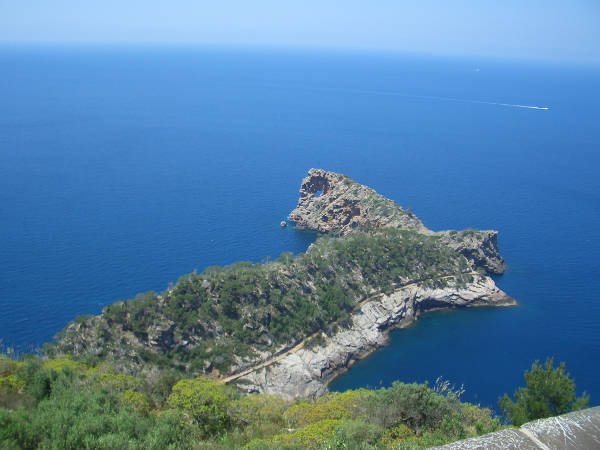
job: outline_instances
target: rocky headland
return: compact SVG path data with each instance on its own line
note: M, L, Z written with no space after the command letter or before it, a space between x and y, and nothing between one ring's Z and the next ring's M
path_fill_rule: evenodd
M219 378L249 392L265 392L288 398L317 396L326 392L328 383L358 360L385 345L389 329L411 325L423 312L444 308L515 305L515 301L499 289L486 273L500 274L506 269L497 247L497 232L472 230L434 232L426 228L414 214L346 176L313 168L301 184L298 206L288 216L297 226L326 233L312 244L304 255L285 254L268 264L237 263L226 267L210 267L203 272L183 276L175 285L159 295L152 292L106 306L101 315L80 318L68 325L46 350L51 355L69 354L75 359L96 363L107 361L123 373L150 374L165 368L175 368L187 374Z
M506 270L504 261L498 252L497 236L499 232L492 230L477 230L471 229L434 232L428 229L412 212L405 210L393 201L382 196L369 187L359 184L344 175L319 169L310 169L307 176L303 179L300 189L300 195L297 207L290 213L289 218L301 229L307 229L336 234L343 236L358 230L382 228L387 227L410 230L427 235L439 236L444 243L463 255L476 266L484 268L488 273L501 274Z
M249 392L264 392L288 398L319 396L327 392L327 384L355 363L386 344L388 330L395 328L404 328L415 322L421 313L444 308L483 306L511 306L517 303L497 287L491 278L474 273L472 280L464 286L459 286L452 277L444 288L433 288L424 283L413 283L364 302L352 314L352 325L330 336L323 336L322 344L312 348L304 346L280 359L276 363L238 378L240 386ZM311 168L302 182L298 204L288 217L301 229L309 229L344 236L359 230L390 227L409 230L429 236L438 236L444 244L466 257L472 267L480 267L491 273L502 274L507 267L499 254L497 242L497 230L468 230L434 232L426 228L415 215L366 186L360 185L344 175Z

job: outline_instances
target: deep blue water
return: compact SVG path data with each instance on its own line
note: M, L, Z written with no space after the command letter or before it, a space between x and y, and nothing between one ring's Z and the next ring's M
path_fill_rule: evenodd
M295 205L301 179L311 166L345 173L413 210L431 229L475 227L498 229L508 271L496 282L519 302L519 307L441 312L425 316L412 328L392 333L390 345L357 365L333 383L333 389L388 385L393 381L434 381L439 375L468 390L463 398L491 406L500 394L514 391L533 360L553 356L565 362L580 390L589 390L593 404L600 404L600 304L600 176L600 113L600 70L596 67L399 55L261 49L81 47L2 47L0 51L0 338L9 345L28 350L47 341L77 314L99 313L103 305L149 290L162 290L181 275L209 265L276 257L283 251L304 252L314 235L278 225ZM475 102L490 102L550 107L538 110Z

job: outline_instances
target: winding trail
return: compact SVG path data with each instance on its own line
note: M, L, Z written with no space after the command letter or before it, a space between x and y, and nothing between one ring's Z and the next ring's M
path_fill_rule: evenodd
M256 371L274 364L288 356L297 352L302 349L309 340L322 333L322 330L319 330L304 339L299 343L293 347L278 354L258 364L233 375L220 379L220 383L227 384ZM454 278L458 275L447 275L449 276L436 277L420 280L412 281L394 290L393 292L397 292L417 285L424 282L435 280L444 280ZM383 296L387 294L384 293L379 293L366 298L359 302L352 310L350 314L354 313L367 303ZM467 272L460 275L482 275L477 272Z

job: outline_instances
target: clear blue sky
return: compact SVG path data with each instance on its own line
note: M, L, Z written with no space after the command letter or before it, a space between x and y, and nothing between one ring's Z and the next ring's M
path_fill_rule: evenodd
M136 42L281 45L359 48L421 52L600 62L600 0L360 0L211 0L0 0L0 42Z

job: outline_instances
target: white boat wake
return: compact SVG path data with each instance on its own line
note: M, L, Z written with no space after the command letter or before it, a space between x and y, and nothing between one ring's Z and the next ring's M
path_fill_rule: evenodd
M498 105L505 106L513 107L524 108L540 110L549 110L549 107L531 106L527 105L509 104L498 103Z
M458 102L466 103L483 104L517 108L521 108L537 110L549 110L549 107L543 106L538 106L515 104L505 103L484 101L446 97L432 96L418 95L400 94L388 93L388 95L396 95L406 97L418 98L438 100Z
M491 105L515 108L520 108L545 111L549 110L550 108L546 106L525 105L485 101L447 97L410 94L387 91L366 90L337 88L319 88L311 86L295 86L306 89L322 91L341 92L375 95L392 96L408 98L425 99L446 101L467 103Z

